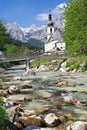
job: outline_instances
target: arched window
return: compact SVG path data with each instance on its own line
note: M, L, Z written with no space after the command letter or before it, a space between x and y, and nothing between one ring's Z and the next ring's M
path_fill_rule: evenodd
M50 28L50 32L52 33L52 28Z

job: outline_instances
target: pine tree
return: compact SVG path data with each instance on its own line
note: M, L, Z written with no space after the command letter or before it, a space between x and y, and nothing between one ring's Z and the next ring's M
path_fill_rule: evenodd
M65 21L66 19L65 26L65 35L64 35L67 48L68 52L72 54L87 54L87 0L70 0L67 5L65 12Z

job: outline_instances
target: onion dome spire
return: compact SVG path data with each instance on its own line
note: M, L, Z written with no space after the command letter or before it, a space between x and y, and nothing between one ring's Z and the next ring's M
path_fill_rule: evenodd
M48 26L53 26L54 24L52 20L52 15L50 10L49 9L48 20Z

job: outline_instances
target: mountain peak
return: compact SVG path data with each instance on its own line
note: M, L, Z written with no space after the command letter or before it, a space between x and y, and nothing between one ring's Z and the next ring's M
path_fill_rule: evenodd
M62 3L58 5L57 4L57 8L62 9L66 9L64 8L68 5L66 3Z
M24 34L22 30L20 25L15 22L13 23L6 23L5 26L8 32L13 39L17 40L24 41Z

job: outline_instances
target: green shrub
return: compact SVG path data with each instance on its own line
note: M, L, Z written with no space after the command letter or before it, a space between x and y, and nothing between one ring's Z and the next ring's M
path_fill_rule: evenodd
M84 66L82 68L83 71L87 71L87 61L86 61Z
M78 63L76 59L70 59L70 61L66 63L68 64L66 66L70 68L70 70L78 69L80 66L79 61Z
M7 130L8 129L7 126L6 119L7 117L5 109L3 104L3 100L1 96L0 99L0 130Z
M71 70L75 69L79 69L80 66L82 70L85 71L87 70L87 55L78 55L80 56L76 56L69 59L66 66L67 67L71 68L69 69ZM80 64L85 64L83 66Z

